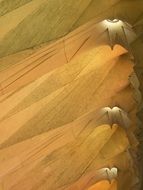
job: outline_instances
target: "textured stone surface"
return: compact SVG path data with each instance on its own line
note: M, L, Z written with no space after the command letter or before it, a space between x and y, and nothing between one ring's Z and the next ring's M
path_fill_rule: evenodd
M139 189L141 182L138 169L142 172L143 139L142 132L142 123L143 113L142 109L143 79L143 54L142 50L143 4L141 0L130 1L126 0L122 1L90 0L79 1L49 0L17 1L0 0L0 47L1 51L0 68L0 189L9 190L87 190L107 190ZM105 25L103 19L108 19L118 18L131 24L128 28L125 22L113 31L110 27ZM118 178L110 181L108 174L100 171L105 168L112 168L118 167ZM109 114L99 112L106 108L118 107L123 111Z

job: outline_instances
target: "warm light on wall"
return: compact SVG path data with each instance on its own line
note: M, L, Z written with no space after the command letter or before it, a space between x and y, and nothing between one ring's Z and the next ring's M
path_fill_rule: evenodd
M110 184L108 181L104 180L102 181L101 181L90 187L88 190L109 190L109 189L113 190L117 190L117 181L116 180L112 180L112 181Z

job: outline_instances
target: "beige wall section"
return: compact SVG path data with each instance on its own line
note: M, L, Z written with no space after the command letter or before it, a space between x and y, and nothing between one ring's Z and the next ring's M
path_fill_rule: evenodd
M15 9L0 17L1 29L0 35L1 37L0 46L1 50L0 57L13 53L47 42L51 41L66 35L69 32L93 19L97 22L108 18L112 18L116 17L124 20L134 25L135 24L142 19L143 6L143 2L140 0L131 1L127 0L121 1L115 0L111 1L101 0L67 0L69 1L61 0L47 0L49 1L41 0L34 0L22 6L20 5Z

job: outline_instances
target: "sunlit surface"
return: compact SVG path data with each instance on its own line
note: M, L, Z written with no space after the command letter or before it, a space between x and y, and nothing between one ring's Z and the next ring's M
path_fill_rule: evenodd
M101 181L97 183L88 189L89 190L117 190L117 182L118 181L114 180L110 183L106 180L102 181Z
M119 19L112 19L114 20L107 19L107 21L112 23L116 23L120 21Z
M108 20L104 20L103 23L107 26L114 27L112 28L116 27L119 27L124 24L124 22L120 20L116 19L112 20L106 19Z

